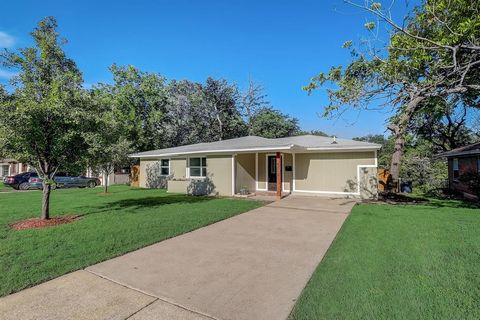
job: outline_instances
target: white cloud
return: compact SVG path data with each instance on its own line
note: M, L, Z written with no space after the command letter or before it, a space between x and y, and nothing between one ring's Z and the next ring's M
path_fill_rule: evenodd
M0 31L0 48L9 48L14 46L15 42L15 41L14 37L4 32Z
M17 73L4 70L1 70L0 68L0 79L9 79L17 75Z

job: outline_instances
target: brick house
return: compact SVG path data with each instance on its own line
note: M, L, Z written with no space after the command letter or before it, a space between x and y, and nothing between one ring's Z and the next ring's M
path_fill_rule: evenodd
M448 171L449 187L464 194L467 198L476 198L472 191L458 179L464 174L469 173L476 173L480 174L480 142L478 142L473 144L454 149L448 152L441 154L442 157L446 157L448 162Z

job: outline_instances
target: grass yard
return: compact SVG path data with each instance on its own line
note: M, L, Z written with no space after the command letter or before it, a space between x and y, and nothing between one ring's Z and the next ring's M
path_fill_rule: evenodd
M416 205L389 205L363 204L355 207L331 247L308 283L291 314L290 319L480 319L480 208L470 208L461 202L434 200L426 204Z
M51 200L51 216L79 214L84 214L81 219L72 223L39 229L14 231L9 228L10 223L27 218L38 217L41 203L41 192L21 192L0 194L0 297L59 276L168 238L173 237L261 206L260 202L238 199L199 197L169 194L162 190L131 189L125 186L111 186L109 195L100 195L102 188L53 190Z

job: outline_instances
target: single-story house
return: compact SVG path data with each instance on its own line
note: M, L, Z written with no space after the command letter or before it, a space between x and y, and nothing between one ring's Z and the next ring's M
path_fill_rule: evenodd
M140 159L139 185L146 188L167 187L168 191L196 194L215 194L225 196L230 196L241 193L273 192L287 194L321 195L332 196L349 196L371 198L377 197L377 151L381 146L376 144L351 140L309 135L272 139L255 136L250 136L207 143L202 143L137 153L129 156Z
M461 192L467 197L476 197L473 191L469 189L467 185L461 181L460 176L470 173L474 173L480 174L480 142L454 149L450 151L440 154L441 157L447 158L448 164L448 172L449 188Z

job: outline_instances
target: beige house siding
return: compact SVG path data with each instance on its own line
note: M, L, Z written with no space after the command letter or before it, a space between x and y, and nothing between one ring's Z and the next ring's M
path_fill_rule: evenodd
M232 183L233 185L232 176L232 155L221 155L219 156L207 156L207 175L209 179L211 179L214 185L214 193L225 196L232 196Z
M295 191L314 191L338 193L349 192L357 192L358 179L357 174L357 165L375 165L375 152L339 152L337 153L307 153L295 154Z
M187 160L186 158L171 158L170 161L170 175L175 179L184 179L186 178L186 174Z
M284 153L282 170L284 191L309 194L357 194L360 186L360 196L368 198L376 197L377 193L376 165L375 152L371 151L357 152L315 153L296 153L294 158L292 154ZM215 194L226 196L231 196L233 192L238 193L242 187L246 187L250 191L265 190L267 186L266 179L266 157L271 153L258 153L258 159L255 153L227 155L207 155L207 173L208 179L190 179L190 185L196 185L198 190L208 190ZM186 179L188 175L188 157L170 158L170 178L179 179ZM161 159L142 159L140 163L139 182L141 187L152 187L152 177L148 178L149 167L154 168ZM295 164L294 171L286 171L285 167ZM234 191L232 179L235 179ZM258 174L258 182L254 181ZM155 170L150 170L150 175ZM295 174L295 181L292 180ZM232 178L232 168L234 170Z
M292 184L293 178L293 171L285 171L285 167L288 166L293 166L293 158L292 154L285 153L284 155L283 153L283 188L285 192L291 192L293 188L293 182Z
M214 186L214 193L221 195L232 195L232 155L224 155L222 156L207 156L207 174ZM152 178L148 177L149 168L156 167L162 158L156 158L154 159L141 159L140 163L139 182L139 186L146 188L151 187L149 182ZM188 158L183 157L181 158L170 158L170 174L169 178L178 179L186 179L187 171L187 164ZM204 179L196 179L196 181L202 180Z
M256 184L255 178L256 173L255 164L255 154L251 153L252 154L238 154L235 158L235 178L236 176L235 185L235 192L239 193L241 189L245 187L251 192L255 192Z
M378 194L378 172L376 167L367 167L365 168L360 168L360 197L366 199L373 198L377 198Z
M148 167L156 164L160 160L156 159L142 159L140 162L139 181L139 186L143 188L147 188L147 169Z
M265 190L267 189L266 176L266 153L258 153L258 189L261 190Z

